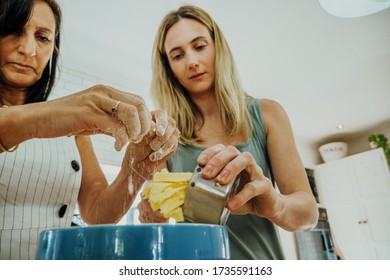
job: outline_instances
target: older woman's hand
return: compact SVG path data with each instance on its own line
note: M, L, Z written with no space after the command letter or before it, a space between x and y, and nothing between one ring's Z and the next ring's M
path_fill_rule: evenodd
M162 110L157 110L152 112L152 124L148 133L144 136L140 142L130 142L127 148L122 164L122 171L132 177L132 185L130 191L132 193L137 193L142 186L144 182L151 179L154 173L162 168L167 160L175 151L178 145L178 141L180 134L176 126L176 122L168 116L166 112Z
M151 207L149 201L143 199L138 205L137 207L139 211L139 219L141 223L166 223L170 220L166 218L158 211L154 211Z
M123 92L107 86L98 85L77 93L57 99L36 104L32 104L24 105L30 107L35 113L35 118L33 124L33 133L32 138L48 138L68 135L89 134L105 134L116 138L115 148L118 150L122 149L128 142L139 142L149 132L152 120L151 115L142 97L134 94Z
M180 134L176 127L176 123L172 118L168 117L166 112L162 110L157 110L152 112L152 124L148 134L145 135L139 143L134 142L129 144L122 164L122 168L128 168L133 175L137 175L141 177L145 180L149 180L152 176L159 168L161 165L165 164L166 160L173 154L177 147Z

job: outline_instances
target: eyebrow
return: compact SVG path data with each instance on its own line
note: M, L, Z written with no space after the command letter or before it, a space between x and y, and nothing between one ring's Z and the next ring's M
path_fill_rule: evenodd
M208 38L204 36L199 36L197 37L196 37L189 42L192 43L193 43L199 40L203 40ZM168 53L169 54L177 50L181 49L181 47L175 47L171 49Z

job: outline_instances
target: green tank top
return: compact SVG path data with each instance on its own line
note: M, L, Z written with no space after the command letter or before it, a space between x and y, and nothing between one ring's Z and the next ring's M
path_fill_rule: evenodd
M277 230L273 224L267 219L262 218L255 215L235 215L231 214L228 219L226 225L229 235L229 242L231 259L239 260L252 259L277 260L284 259L283 252L281 247ZM267 153L266 138L266 134L259 106L259 100L255 99L248 99L247 104L251 117L254 126L254 130L250 138L244 143L236 145L236 148L242 152L250 152L254 157L266 176L271 179L271 171ZM189 145L184 145L180 144L177 150L168 161L168 169L172 172L193 172L197 164L197 159L199 155L205 148Z

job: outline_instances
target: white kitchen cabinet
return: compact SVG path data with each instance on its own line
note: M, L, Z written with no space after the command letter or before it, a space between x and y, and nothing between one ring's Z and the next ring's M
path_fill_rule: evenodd
M390 171L382 148L380 148L332 161L316 166L315 171L316 184L319 195L320 203L327 209L329 221L335 240L345 259L390 259Z

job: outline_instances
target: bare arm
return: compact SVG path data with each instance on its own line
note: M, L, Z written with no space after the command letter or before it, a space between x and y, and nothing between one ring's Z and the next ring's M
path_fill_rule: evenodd
M77 145L80 153L83 173L81 187L78 200L81 215L86 224L108 223L117 223L125 213L126 213L135 197L136 194L131 194L128 189L129 189L131 177L130 173L126 174L122 169L110 187L100 167L97 159L93 150L92 144L89 136L77 136Z
M124 146L130 141L139 141L148 131L150 127L150 114L144 102L139 96L132 94L119 91L110 87L102 86L95 86L86 90L61 98L49 101L30 104L20 105L0 109L0 143L6 148L10 148L32 138L51 138L73 134L93 134L100 133L112 136L116 139L116 146L118 150ZM117 105L118 111L113 115L112 109ZM118 105L118 101L122 102Z
M316 201L312 194L304 167L297 150L293 133L289 119L284 109L277 102L270 100L262 100L260 103L262 114L267 133L267 141L268 151L273 172L278 189L280 190L278 207L273 214L271 220L276 224L288 230L308 230L317 224L318 214Z

